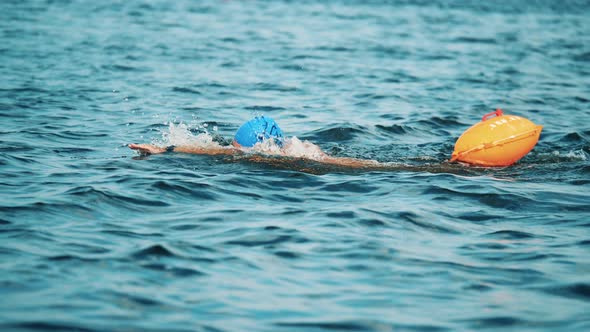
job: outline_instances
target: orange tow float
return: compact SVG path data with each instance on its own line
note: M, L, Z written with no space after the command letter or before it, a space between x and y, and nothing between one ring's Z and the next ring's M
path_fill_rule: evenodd
M460 136L455 145L455 148L450 161L459 161L482 166L509 166L516 162L532 150L538 141L543 127L535 124L529 120L518 116L510 115L504 115L501 109L497 109L496 111L483 116L482 121L474 125L468 129Z

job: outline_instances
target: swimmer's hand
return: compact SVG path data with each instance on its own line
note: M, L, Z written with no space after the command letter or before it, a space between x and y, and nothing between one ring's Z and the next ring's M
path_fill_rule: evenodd
M136 150L142 155L158 154L166 152L166 148L160 147L154 145L148 144L130 144L127 146L131 149Z

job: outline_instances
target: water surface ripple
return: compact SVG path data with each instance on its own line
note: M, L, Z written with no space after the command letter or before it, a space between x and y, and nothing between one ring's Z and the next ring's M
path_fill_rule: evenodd
M586 1L357 1L353 0L307 1L7 1L0 2L0 269L0 328L4 331L357 331L590 330L590 49L590 7ZM352 171L294 159L268 164L237 158L168 154L138 159L124 144L170 139L168 123L185 124L190 134L205 132L224 145L241 123L257 113L273 116L288 135L314 142L333 155L402 163L409 167L392 171ZM512 168L486 169L447 164L455 140L470 125L496 106L545 126L537 148Z

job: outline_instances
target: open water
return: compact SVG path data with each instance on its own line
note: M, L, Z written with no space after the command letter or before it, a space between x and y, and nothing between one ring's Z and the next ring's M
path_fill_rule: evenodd
M0 325L1 331L447 331L500 330L589 331L590 325L590 8L587 1L250 1L4 1L0 3ZM288 136L313 142L332 155L372 159L409 166L380 171L346 170L295 159L276 164L198 155L167 154L140 158L125 145L134 142L176 143L198 139L227 143L242 122L259 113L275 118ZM545 126L537 147L514 167L487 169L447 163L458 135L497 106Z

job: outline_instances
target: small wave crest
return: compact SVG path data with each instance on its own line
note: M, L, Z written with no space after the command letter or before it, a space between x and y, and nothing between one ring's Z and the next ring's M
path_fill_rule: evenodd
M562 151L541 152L536 155L536 159L539 161L550 162L552 163L557 162L567 162L584 161L588 161L588 155L582 148L577 150L571 150L566 152Z

